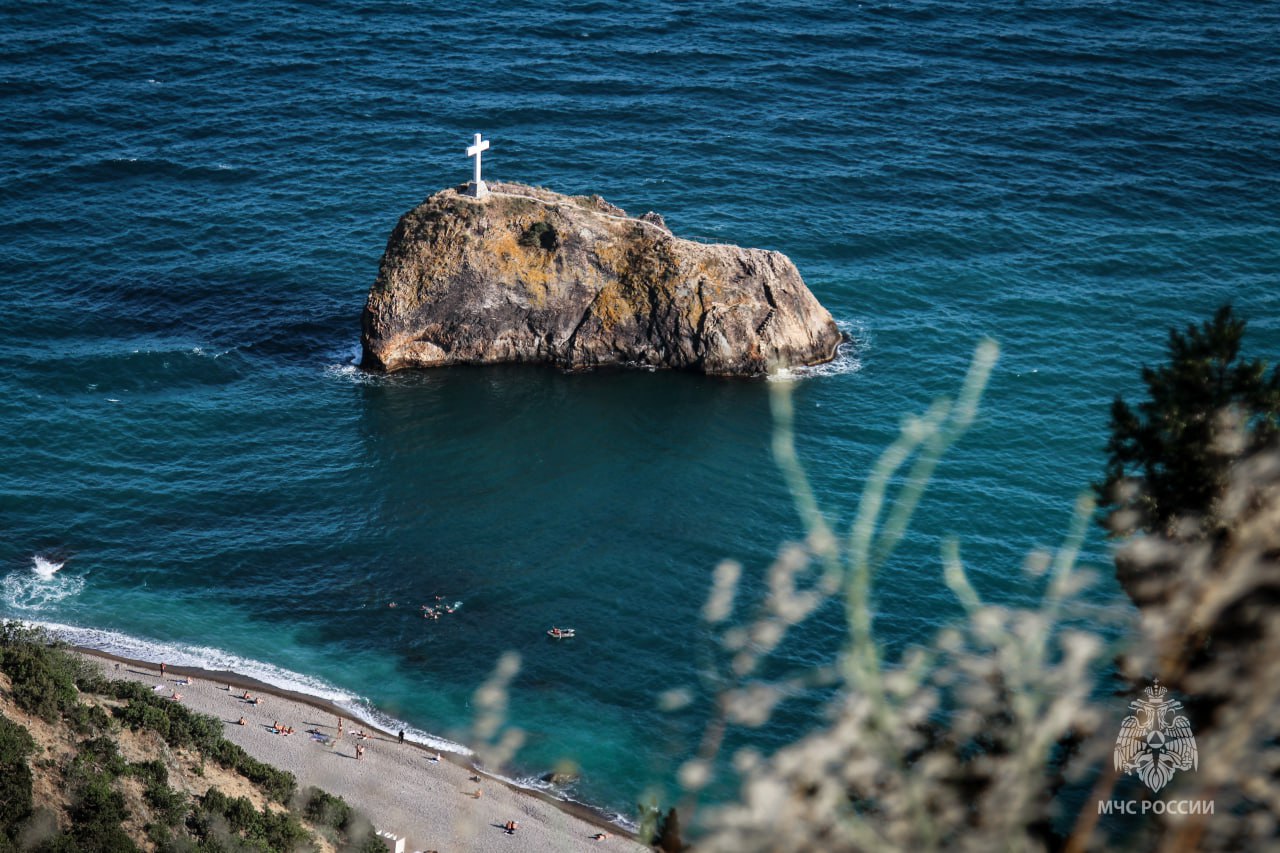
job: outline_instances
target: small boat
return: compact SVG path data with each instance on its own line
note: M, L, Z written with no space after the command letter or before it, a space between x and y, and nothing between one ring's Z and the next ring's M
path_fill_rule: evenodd
M575 629L571 628L563 628L553 627L546 632L550 637L557 639L571 638L575 637Z

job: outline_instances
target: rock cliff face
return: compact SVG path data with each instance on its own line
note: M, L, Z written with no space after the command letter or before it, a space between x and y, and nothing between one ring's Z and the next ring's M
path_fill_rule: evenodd
M455 189L441 191L401 218L389 241L362 318L363 367L380 370L460 364L537 361L567 368L625 365L683 368L724 375L759 375L776 368L830 361L842 338L830 315L807 289L793 264L781 253L723 245L711 245L675 238L656 213L635 219L598 197L570 197L518 184L490 184L490 196L476 200Z

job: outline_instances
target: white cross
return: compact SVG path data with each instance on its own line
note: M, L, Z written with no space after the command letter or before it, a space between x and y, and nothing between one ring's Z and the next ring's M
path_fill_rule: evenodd
M482 198L487 192L487 188L481 177L481 153L490 148L490 141L481 139L481 133L475 133L473 140L473 144L466 149L467 156L475 158L475 166L473 188L473 196Z

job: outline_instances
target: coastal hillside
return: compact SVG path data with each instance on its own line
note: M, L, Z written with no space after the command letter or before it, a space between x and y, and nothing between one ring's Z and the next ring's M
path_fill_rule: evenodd
M194 712L134 681L106 681L92 666L64 649L46 645L40 635L9 624L0 635L0 853L17 850L62 853L74 851L316 851L320 853L374 853L385 849L367 818L354 812L343 800L314 788L300 790L294 775L259 762L221 736L222 721Z
M618 365L691 369L710 374L756 376L778 369L831 361L842 338L832 318L805 285L793 263L781 253L678 239L655 212L635 219L597 196L567 196L521 184L497 183L480 199L453 188L437 193L402 218L390 238L363 315L363 366L376 369L507 362L545 363L573 369Z

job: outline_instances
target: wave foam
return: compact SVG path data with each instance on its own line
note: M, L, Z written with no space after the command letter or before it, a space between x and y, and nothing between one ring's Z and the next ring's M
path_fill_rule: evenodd
M177 644L166 644L105 629L90 628L43 621L34 621L27 624L39 626L57 638L73 645L131 659L215 671L227 671L265 683L275 688L301 694L330 702L340 708L353 720L390 732L405 731L406 739L438 751L469 755L473 752L465 746L416 728L382 712L364 699L320 679L211 647Z
M58 573L66 563L44 555L37 554L32 557L30 572L10 572L0 583L0 595L7 609L15 611L38 611L79 593L84 589L85 579L80 576L59 576Z
M52 580L57 572L65 566L65 561L58 561L37 554L32 557L32 571L41 578L47 580Z
M298 673L263 662L246 658L212 647L178 644L166 644L105 629L89 628L50 622L35 622L56 637L71 644L127 658L216 671L229 671L287 690L334 702L350 702L356 697L320 679Z
M869 339L863 324L850 321L837 321L836 325L845 337L842 343L838 345L835 357L830 361L823 364L790 368L778 371L768 377L769 381L791 381L805 378L840 375L860 372L862 368L861 354L867 346Z
M472 750L460 744L417 728L405 722L384 713L364 700L350 702L334 702L354 719L390 733L405 732L405 740L441 752L448 752L465 756L470 756L474 754Z
M376 375L364 370L359 367L363 352L359 339L356 339L348 348L330 353L330 357L338 359L336 363L327 364L324 369L325 374L330 377L341 379L359 384L369 383L378 379Z
M573 786L556 785L539 776L522 776L513 778L497 774L491 774L496 778L514 787L542 793L562 802L572 803L589 809L623 830L633 833L639 831L639 825L632 817L610 810L604 810L593 804L577 799L574 795Z

